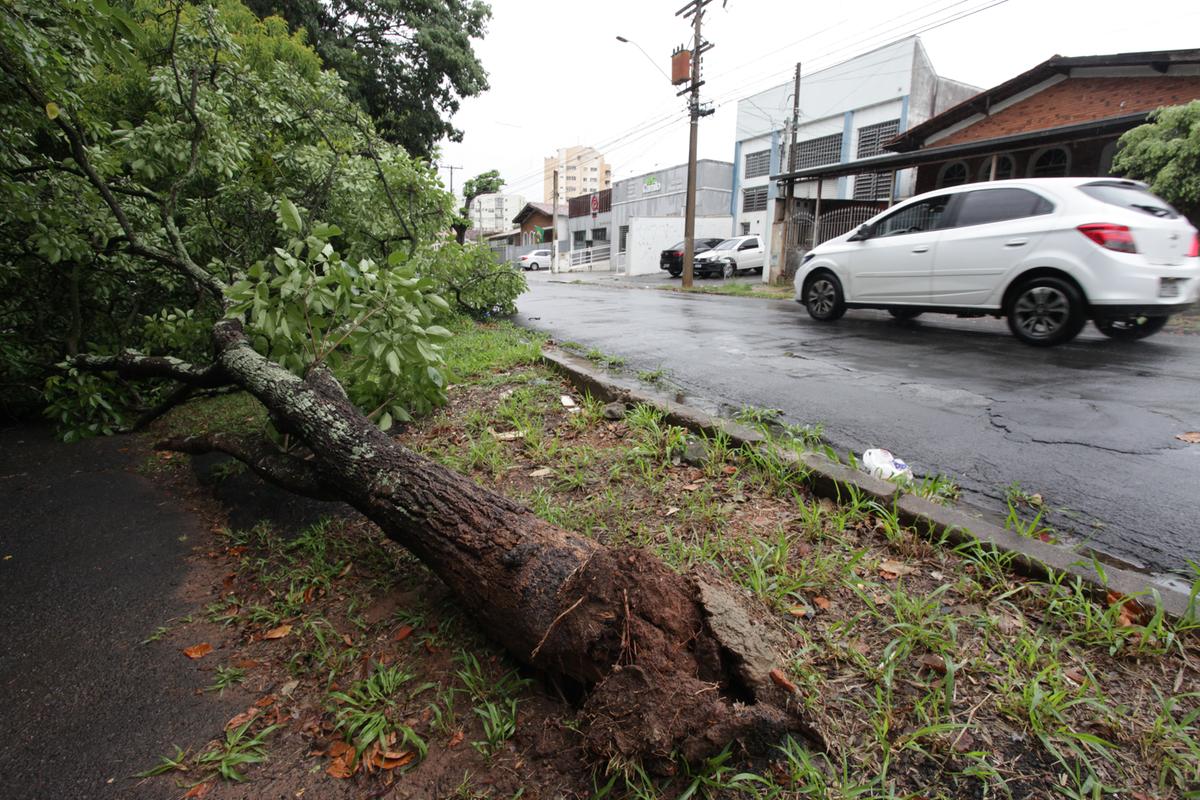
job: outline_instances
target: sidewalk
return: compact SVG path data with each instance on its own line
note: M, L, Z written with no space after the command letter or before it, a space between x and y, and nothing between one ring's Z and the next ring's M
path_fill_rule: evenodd
M664 271L651 274L628 276L621 272L599 271L593 272L581 271L558 273L526 273L527 278L532 280L544 276L547 282L596 284L624 288L679 289L681 284L681 278L673 278ZM749 274L726 279L696 279L694 286L717 286L730 283L761 284L761 275Z

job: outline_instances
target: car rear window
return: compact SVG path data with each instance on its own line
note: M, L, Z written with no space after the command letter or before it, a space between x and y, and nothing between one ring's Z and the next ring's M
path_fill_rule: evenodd
M1024 189L1016 188L994 188L968 192L963 196L955 224L957 228L1023 218L1047 213L1053 209L1052 205L1038 194Z
M1180 214L1170 205L1148 191L1136 186L1114 183L1100 182L1079 186L1080 191L1097 200L1115 206L1133 209L1156 217L1174 219Z

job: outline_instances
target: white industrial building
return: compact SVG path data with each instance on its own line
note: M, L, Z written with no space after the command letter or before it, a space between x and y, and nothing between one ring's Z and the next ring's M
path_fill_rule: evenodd
M976 87L937 76L919 38L912 36L817 72L801 75L798 120L791 169L850 162L880 154L883 145L901 133L979 92ZM769 177L790 171L783 165L793 111L793 82L789 81L738 101L733 182L734 234L757 234L763 237L771 269L763 269L764 282L778 275L782 209L775 208L780 186ZM814 201L820 191L827 212L858 201L864 212L914 193L915 170L897 172L869 173L823 181L797 185L794 196ZM797 209L811 208L812 203L800 201Z

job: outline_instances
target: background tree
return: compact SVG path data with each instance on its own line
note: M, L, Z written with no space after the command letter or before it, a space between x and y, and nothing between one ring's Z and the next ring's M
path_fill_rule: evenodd
M234 0L193 5L177 0L143 0L129 17L100 0L9 0L0 7L0 83L9 129L0 136L0 167L7 187L32 206L30 223L50 226L40 269L55 269L54 253L85 249L88 273L118 263L122 282L149 297L134 316L151 329L132 349L90 339L68 360L54 404L67 424L90 419L95 399L127 394L133 382L149 382L176 403L186 391L228 388L245 392L264 406L271 425L264 431L212 430L158 444L163 450L231 454L263 477L296 493L348 503L431 568L457 596L461 607L516 658L583 692L586 741L603 757L709 757L736 740L763 751L791 730L812 734L792 693L772 679L773 651L738 600L714 574L677 574L651 554L632 548L615 549L546 523L529 509L405 448L383 431L395 421L443 400L440 345L451 333L438 322L451 310L431 273L478 252L435 237L449 218L450 200L430 171L379 140L328 72L307 73L278 56L296 44L269 21L250 20ZM237 209L270 222L261 229L210 212ZM263 198L267 189L295 189L306 204ZM373 209L394 215L396 228L378 218L363 222L350 217ZM53 227L76 216L59 244ZM393 178L407 178L412 197L398 191ZM364 201L362 192L377 192L384 202ZM81 294L101 284L81 281Z
M1153 192L1174 205L1196 225L1200 227L1200 99L1187 104L1159 109L1151 114L1148 123L1128 131L1120 138L1118 150L1113 161L1113 172L1148 183Z
M301 30L327 66L335 70L347 83L347 93L373 118L377 131L385 140L405 148L412 156L432 158L434 146L444 137L460 142L463 134L449 122L463 98L477 95L489 88L486 73L474 52L471 40L482 38L491 12L488 4L475 0L248 0L248 5L261 16L282 15L294 31Z
M470 226L470 210L473 200L484 194L499 192L504 185L504 181L497 170L490 170L467 180L464 185L463 192L463 204L459 213L461 218L455 221L453 225L458 243L463 244L465 240L465 235Z

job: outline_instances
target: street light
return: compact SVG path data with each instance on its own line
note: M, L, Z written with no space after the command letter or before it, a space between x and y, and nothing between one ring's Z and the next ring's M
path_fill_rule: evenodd
M616 38L617 42L633 44L654 66L670 83L671 78L667 74L649 54L639 45L635 42L617 34Z

